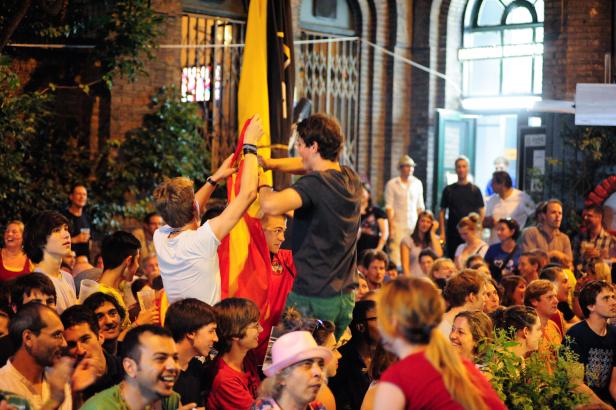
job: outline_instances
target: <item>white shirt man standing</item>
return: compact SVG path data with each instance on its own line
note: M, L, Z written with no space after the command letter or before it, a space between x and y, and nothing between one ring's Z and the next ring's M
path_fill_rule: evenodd
M386 209L389 225L391 242L390 251L390 259L395 262L397 266L401 266L400 255L400 242L406 236L412 234L416 224L419 212L423 211L425 207L423 195L423 184L419 179L413 176L415 164L414 160L407 155L403 155L400 159L398 164L400 173L400 177L395 177L388 181L385 187L385 195Z
M484 220L483 226L491 229L490 234L489 244L493 244L499 242L495 227L499 220L508 217L513 219L523 228L529 216L533 214L535 209L535 205L531 197L524 192L512 187L512 180L509 174L504 171L497 171L493 173L492 184L494 195L490 196L486 204L486 216Z

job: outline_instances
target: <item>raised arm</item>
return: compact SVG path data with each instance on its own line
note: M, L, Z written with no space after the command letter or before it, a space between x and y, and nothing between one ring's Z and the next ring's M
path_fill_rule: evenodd
M221 165L218 169L195 194L195 199L199 206L199 210L203 213L204 208L215 189L218 183L237 171L237 168L233 167L232 161L233 155L232 153Z
M305 170L304 168L302 159L300 157L280 158L265 158L259 156L259 165L263 167L264 170L270 170L299 175L305 174Z
M219 216L212 219L208 222L216 238L220 240L228 234L256 198L258 181L258 163L256 153L245 152L244 162L240 184L240 191L234 200L230 202L223 212ZM246 131L244 138L244 145L251 145L256 146L258 139L262 136L263 132L261 121L258 115L255 115L251 121Z

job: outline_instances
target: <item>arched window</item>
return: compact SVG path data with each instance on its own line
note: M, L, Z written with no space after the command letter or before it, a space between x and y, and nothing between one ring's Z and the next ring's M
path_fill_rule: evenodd
M508 102L507 108L520 108L535 100L539 100L542 92L543 40L544 0L470 0L467 5L464 18L463 47L459 50L458 57L462 64L463 106L467 108L481 108L482 103L494 104L495 99Z

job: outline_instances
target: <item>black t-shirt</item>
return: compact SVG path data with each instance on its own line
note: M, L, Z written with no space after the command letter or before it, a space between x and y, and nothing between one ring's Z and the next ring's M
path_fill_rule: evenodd
M338 295L343 291L351 290L355 281L357 241L360 223L360 211L361 187L360 179L354 171L347 167L341 167L341 171L331 170L309 173L298 180L292 187L302 198L302 206L295 210L292 243L292 247L297 273L293 289L295 293L306 296L331 297Z
M585 320L576 324L570 328L567 334L571 339L571 346L574 352L579 355L579 361L584 364L584 382L596 393L598 397L610 404L615 406L616 402L610 395L609 388L611 376L613 369L616 365L616 327L611 325L607 327L607 332L605 336L601 336L595 333Z
M457 223L464 217L473 212L479 213L479 210L484 207L484 203L481 191L477 186L471 183L463 184L454 183L445 187L442 194L441 203L441 209L448 209L449 213L447 221L447 231L456 231Z
M124 372L121 359L104 351L107 368L106 372L90 386L83 391L83 395L84 401L88 399L95 394L115 385L121 382L124 377Z
M360 258L364 250L377 248L381 234L378 222L379 219L387 219L387 215L382 209L373 206L368 208L365 214L361 214L361 233L357 245L357 256Z
M90 229L90 225L89 218L84 209L82 212L81 216L76 216L66 209L62 212L64 216L66 216L69 221L69 229L71 237L73 237L80 234L82 229ZM72 250L76 253L77 256L85 255L89 257L89 243L78 243L80 244L73 243L71 246Z
M196 403L196 407L204 407L206 402L206 396L211 388L211 381L212 361L201 357L195 357L190 361L186 370L181 372L174 386L174 391L181 395L181 402L185 404L192 403Z

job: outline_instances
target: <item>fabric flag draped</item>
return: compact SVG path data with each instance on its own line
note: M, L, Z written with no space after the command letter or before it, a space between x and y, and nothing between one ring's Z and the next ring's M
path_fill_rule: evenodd
M290 4L288 0L250 0L247 27L238 94L238 129L242 129L234 157L238 162L238 172L227 180L228 201L233 201L239 192L243 163L241 149L248 120L257 113L261 117L264 134L258 143L260 155L267 158L271 156L271 142L287 144L291 127L294 72L292 53L293 48ZM222 297L243 297L256 302L261 314L260 322L265 328L260 341L266 345L271 325L269 319L269 303L270 281L272 268L269 252L259 219L260 213L258 201L254 202L239 222L223 240L219 248ZM271 173L267 177L271 185Z

